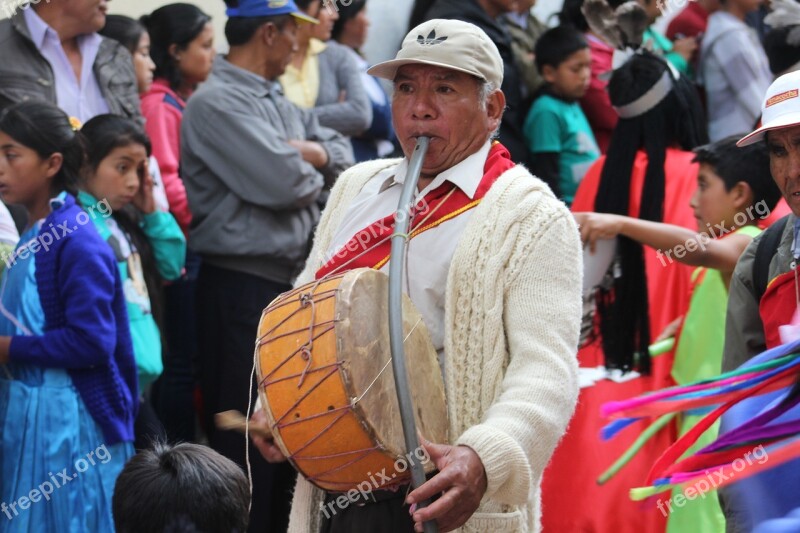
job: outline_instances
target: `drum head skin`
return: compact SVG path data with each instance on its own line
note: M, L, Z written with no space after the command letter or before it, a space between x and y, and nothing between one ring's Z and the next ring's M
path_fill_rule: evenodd
M337 300L337 336L339 344L338 354L344 365L346 386L353 398L362 398L355 406L380 444L394 457L405 456L405 444L394 378L389 341L388 312L388 277L380 271L369 269L358 269L350 282L347 278L340 288L340 296ZM447 443L447 417L444 386L437 354L430 340L430 336L421 316L405 293L403 299L404 342L409 385L414 402L417 431L434 443Z
M388 335L388 276L374 269L357 269L342 275L311 283L280 296L264 312L259 328L256 352L259 392L277 444L306 479L327 491L342 492L369 484L371 490L408 482L408 466L411 460L406 452L394 381ZM416 414L417 429L425 438L438 443L447 443L447 413L443 382L437 356L424 323L405 294L403 304L406 362Z

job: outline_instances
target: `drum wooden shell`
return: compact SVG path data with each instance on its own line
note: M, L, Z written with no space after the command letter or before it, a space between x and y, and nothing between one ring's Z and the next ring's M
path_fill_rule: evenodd
M344 492L368 482L373 489L406 483L410 480L409 460L419 461L418 457L407 458L391 363L388 330L388 276L374 269L356 269L340 275L306 285L278 297L263 313L256 342L256 365L260 394L276 443L301 474L318 487L333 492ZM444 387L437 355L421 317L404 294L403 311L405 347L411 392L415 403L417 429L424 437L434 442L447 442L447 418Z

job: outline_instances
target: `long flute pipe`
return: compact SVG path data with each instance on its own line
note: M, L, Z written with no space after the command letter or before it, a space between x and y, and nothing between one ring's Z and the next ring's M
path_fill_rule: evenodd
M410 161L395 219L395 230L391 240L391 250L389 270L389 324L390 344L394 377L407 452L413 454L419 447L414 412L414 407L409 388L404 349L404 332L402 310L402 283L412 198L417 187L423 163L430 141L429 137L419 137ZM411 461L412 487L416 489L425 482L425 474L423 465L416 461ZM434 521L428 521L424 523L424 533L437 533L438 529ZM431 501L427 500L418 503L418 508L425 508Z

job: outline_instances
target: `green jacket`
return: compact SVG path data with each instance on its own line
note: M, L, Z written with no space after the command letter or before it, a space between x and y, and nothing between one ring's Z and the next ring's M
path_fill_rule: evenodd
M120 244L130 249L130 238L127 243L117 243L109 223L111 219L110 210L104 210L105 214L97 209L99 202L90 194L81 190L78 195L79 202L87 211L101 237L111 246L115 253L127 303L127 309L141 392L163 372L161 335L151 311L150 299L141 273L141 261L137 261L138 255L133 249L127 258L121 256ZM140 227L150 243L160 276L166 280L173 280L180 277L185 263L186 243L182 231L172 215L167 212L156 211L150 214L144 215Z

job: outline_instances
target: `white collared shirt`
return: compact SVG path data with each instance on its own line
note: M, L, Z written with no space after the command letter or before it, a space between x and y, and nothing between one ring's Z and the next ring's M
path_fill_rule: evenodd
M443 363L445 312L445 290L450 263L460 237L474 210L467 211L411 239L408 244L406 272L403 287L420 313L430 333L433 344ZM332 257L347 244L356 233L397 211L403 183L407 172L408 162L406 158L398 165L384 170L369 180L348 208L341 224L335 233L326 257ZM485 164L492 143L488 141L482 148L456 165L441 173L422 191L418 191L415 197L415 203L446 181L450 181L473 199L484 173ZM389 262L380 269L388 274ZM434 213L431 217L436 218L439 213Z
M32 8L24 10L24 15L32 40L42 55L50 64L54 75L57 101L57 105L70 116L78 118L83 123L97 115L108 113L109 109L96 78L93 69L102 39L97 33L79 36L77 40L82 59L82 67L80 81L76 78L74 70L63 48L58 34L41 19Z

